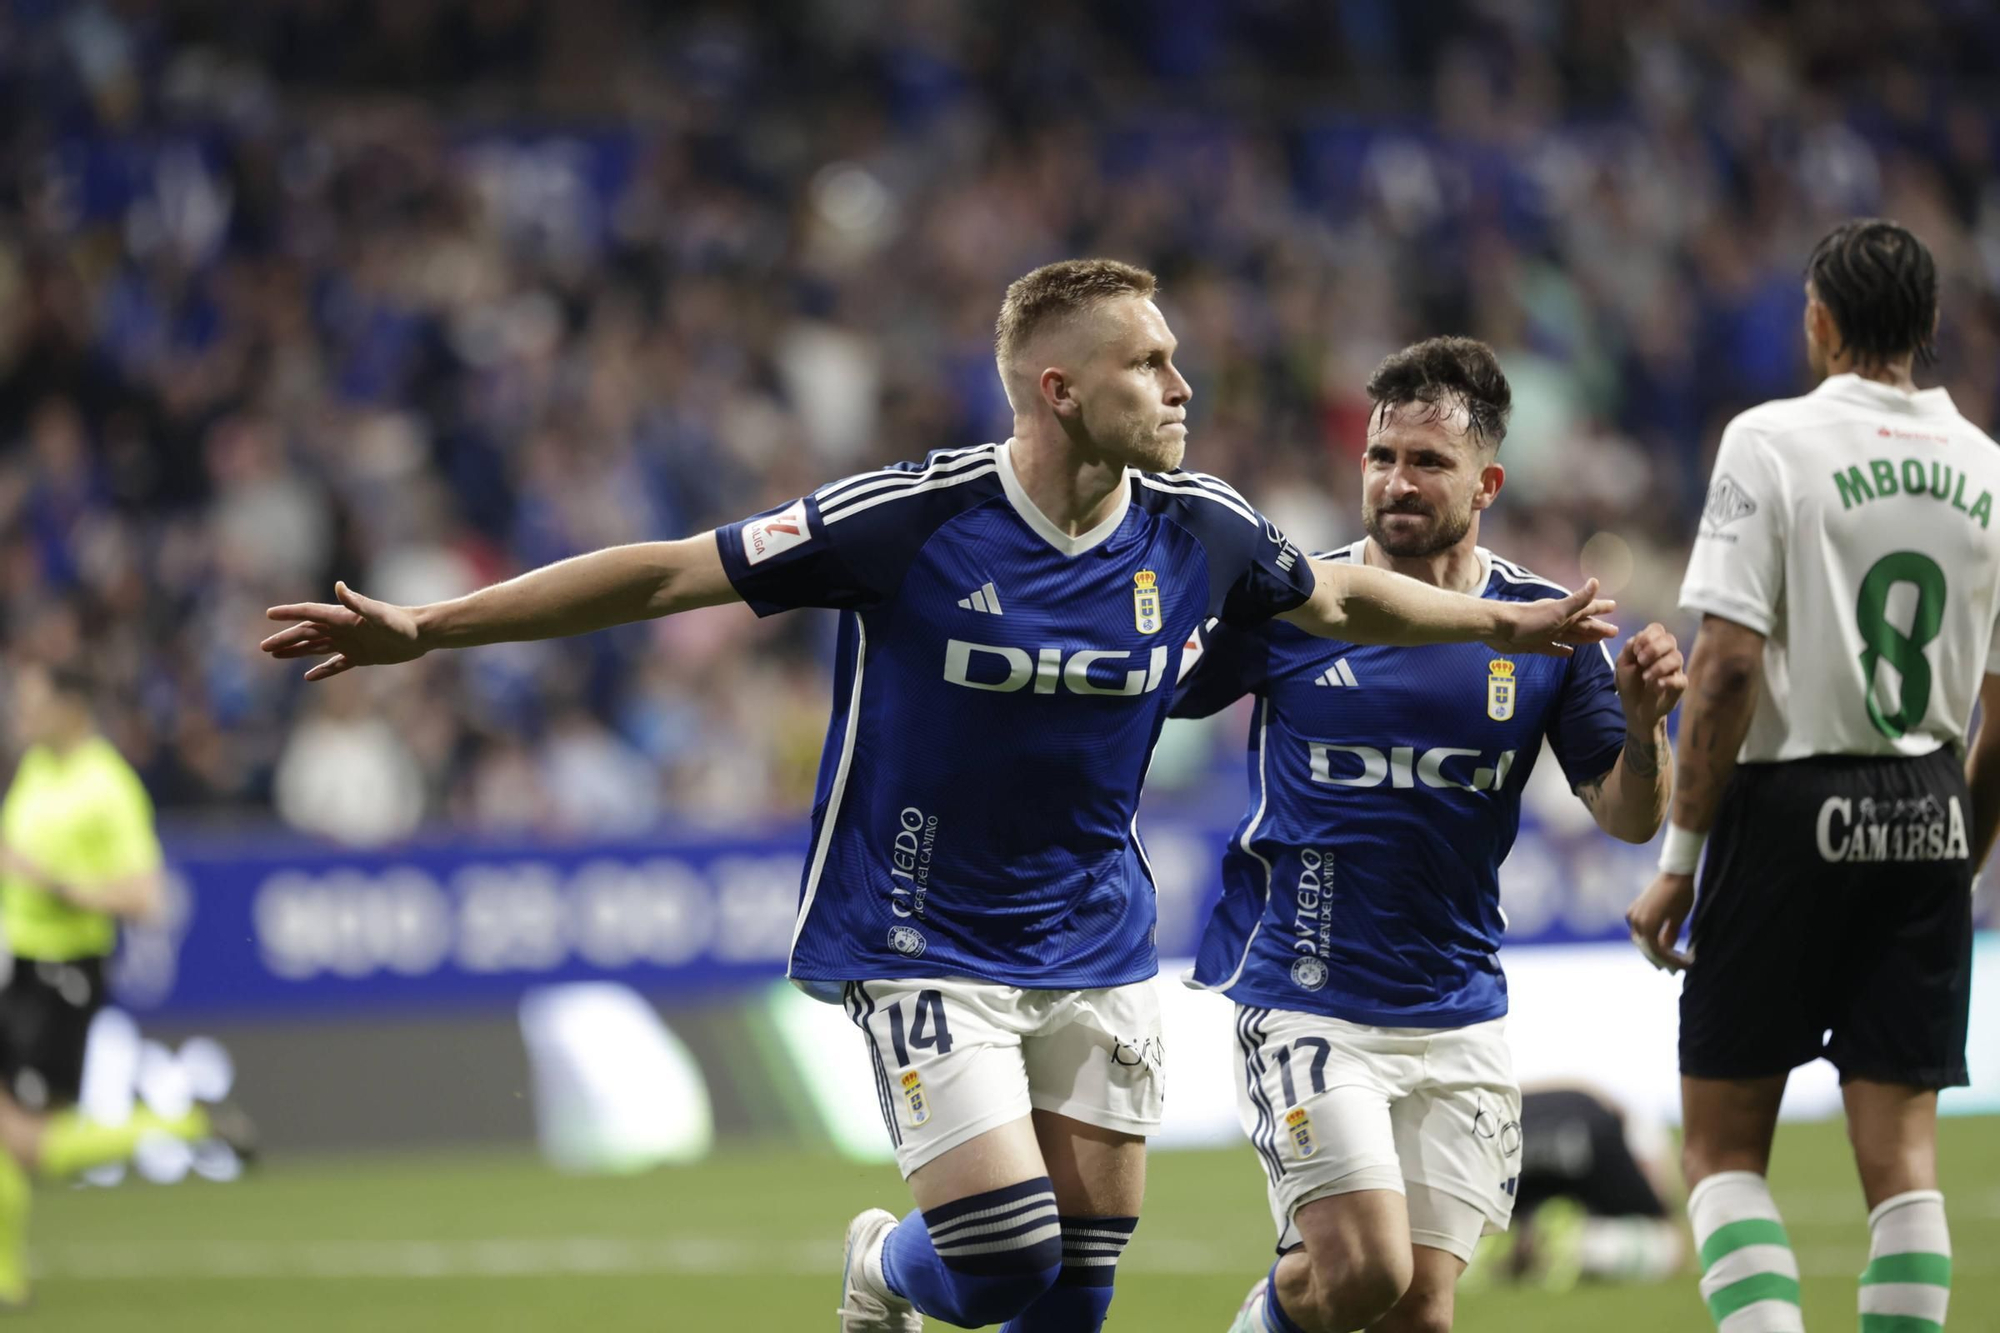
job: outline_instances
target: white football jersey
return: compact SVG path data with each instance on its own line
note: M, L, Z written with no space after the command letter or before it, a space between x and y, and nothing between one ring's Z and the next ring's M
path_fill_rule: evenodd
M1993 512L2000 487L2000 446L1960 416L1943 388L1909 393L1843 373L1801 398L1765 403L1736 417L1725 430L1681 596L1682 608L1727 619L1766 635L1761 694L1739 759L1745 762L1787 760L1816 755L1919 756L1949 744L1961 749L1983 674L2000 670L2000 531Z

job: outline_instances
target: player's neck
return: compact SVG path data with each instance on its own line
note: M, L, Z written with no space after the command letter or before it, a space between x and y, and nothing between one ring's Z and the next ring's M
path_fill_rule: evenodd
M1833 356L1827 362L1828 375L1849 374L1908 393L1917 392L1912 373L1912 359L1907 357L1887 362L1864 363L1844 356Z
M1014 472L1028 498L1048 521L1072 537L1086 533L1108 520L1125 499L1125 466L1103 458L1081 459L1069 445L1016 434L1007 447Z
M94 726L87 720L77 724L55 728L46 738L44 744L59 757L68 758L95 734Z
M1477 551L1475 538L1469 533L1466 539L1442 552L1422 557L1396 557L1387 552L1371 536L1364 541L1363 555L1365 563L1400 574L1448 591L1463 593L1477 593L1484 581L1485 570Z

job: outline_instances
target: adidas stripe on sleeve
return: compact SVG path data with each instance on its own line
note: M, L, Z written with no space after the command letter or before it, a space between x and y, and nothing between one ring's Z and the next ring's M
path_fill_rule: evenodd
M953 511L949 505L926 503L933 499L948 501L955 488L993 478L997 470L996 446L936 452L920 464L907 463L838 480L792 502L717 530L718 547L731 583L760 617L800 606L858 610L878 603L892 592L910 560L939 521ZM982 592L997 613L997 594Z

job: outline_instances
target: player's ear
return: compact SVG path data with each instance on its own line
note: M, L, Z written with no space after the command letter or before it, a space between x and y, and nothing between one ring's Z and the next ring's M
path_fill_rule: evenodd
M1808 293L1805 317L1808 339L1829 354L1837 352L1841 344L1840 331L1830 309L1816 297Z
M1041 372L1038 382L1039 391L1045 404L1058 418L1067 419L1080 414L1081 409L1068 376L1060 367L1048 367Z
M1503 487L1505 478L1505 468L1494 459L1484 465L1480 474L1480 488L1473 498L1473 509L1482 510L1492 505Z

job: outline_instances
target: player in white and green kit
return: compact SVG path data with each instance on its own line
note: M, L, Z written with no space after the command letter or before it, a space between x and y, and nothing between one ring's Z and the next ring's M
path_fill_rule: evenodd
M1994 523L2000 448L1959 414L1945 390L1916 388L1912 362L1927 357L1937 321L1937 275L1929 252L1907 229L1873 219L1836 227L1816 248L1807 267L1805 330L1817 389L1745 412L1726 428L1680 600L1704 619L1692 654L1677 753L1679 780L1659 875L1629 913L1635 942L1659 965L1685 970L1680 1045L1689 1208L1703 1269L1701 1294L1722 1333L1800 1333L1798 1266L1764 1178L1788 1071L1823 1056L1838 1068L1871 1230L1870 1260L1860 1279L1861 1333L1933 1333L1945 1325L1952 1261L1936 1155L1937 1090L1965 1083L1973 873L1992 845L2000 804L2000 534ZM1966 751L1975 698L1989 719ZM1691 908L1694 925L1686 952L1676 942ZM1706 841L1698 904L1693 871Z

